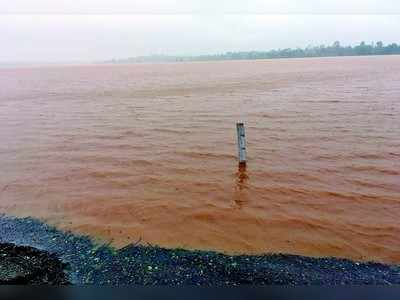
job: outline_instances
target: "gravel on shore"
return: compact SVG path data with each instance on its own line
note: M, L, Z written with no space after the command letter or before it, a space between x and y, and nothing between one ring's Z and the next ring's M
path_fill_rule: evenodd
M59 230L33 218L17 218L9 217L2 215L0 219L0 243L9 243L37 248L39 252L44 251L53 258L58 257L62 262L66 278L55 284L63 284L69 282L76 284L124 285L128 284L151 285L206 285L210 286L252 284L257 285L283 284L288 285L326 285L369 284L400 284L400 266L375 263L364 263L334 258L315 258L292 255L278 254L272 254L255 256L245 255L230 256L210 251L191 251L180 249L168 249L151 246L133 245L117 250L107 245L100 245L93 242L89 237L81 236Z

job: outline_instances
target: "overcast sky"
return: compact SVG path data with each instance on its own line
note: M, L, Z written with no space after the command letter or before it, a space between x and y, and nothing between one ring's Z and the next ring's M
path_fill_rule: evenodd
M78 1L64 0L0 0L0 62L22 62L91 61L151 54L165 54L192 55L230 51L251 50L265 50L290 47L304 47L311 45L330 44L338 39L344 44L354 44L364 40L368 42L381 40L386 43L393 42L400 43L400 0L337 0L333 1L307 0L288 1L246 0L199 1L189 0L145 0L140 1L116 0L82 0Z

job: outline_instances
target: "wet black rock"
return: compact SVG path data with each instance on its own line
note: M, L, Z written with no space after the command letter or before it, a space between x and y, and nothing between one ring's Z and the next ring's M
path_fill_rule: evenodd
M0 246L0 284L40 284L61 285L68 284L67 275L63 272L67 265L64 264L53 254L30 247L19 246L9 243L2 243Z

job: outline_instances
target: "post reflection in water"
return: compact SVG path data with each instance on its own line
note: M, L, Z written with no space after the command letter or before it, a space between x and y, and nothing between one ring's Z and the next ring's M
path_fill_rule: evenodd
M247 195L246 191L248 188L247 182L249 179L246 168L246 164L239 163L238 170L236 173L236 183L235 187L236 191L235 195L234 200L235 203L238 208L241 208L246 201L247 203Z

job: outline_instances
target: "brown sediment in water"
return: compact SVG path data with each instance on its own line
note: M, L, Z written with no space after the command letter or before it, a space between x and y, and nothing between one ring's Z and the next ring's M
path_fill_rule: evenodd
M400 263L400 120L400 56L365 57L168 64L113 65L0 69L0 212L21 216L41 217L62 228L96 236L121 246L139 240L162 246L220 250L230 253L251 253L282 252L305 255L346 257L356 259ZM244 119L246 126L248 162L245 170L238 170L235 123Z

